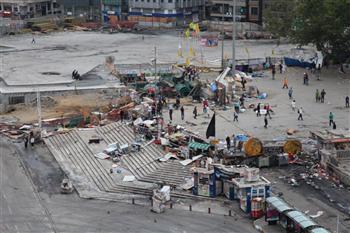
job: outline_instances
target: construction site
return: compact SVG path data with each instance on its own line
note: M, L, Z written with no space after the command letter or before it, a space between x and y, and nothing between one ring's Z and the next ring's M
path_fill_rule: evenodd
M343 103L349 92L350 75L338 73L335 67L323 70L319 82L307 67L286 66L284 60L295 46L287 43L277 45L271 40L238 40L236 46L236 70L230 68L231 40L220 40L215 35L191 30L189 32L161 30L153 33L110 33L94 31L72 31L5 36L1 43L0 110L0 128L2 136L13 143L35 185L50 195L78 194L80 198L135 204L149 207L154 213L167 213L173 209L222 215L238 219L246 228L240 232L294 232L307 233L348 232L350 210L349 167L350 152L349 109ZM281 88L286 76L294 90L293 94L297 109L304 108L304 119L300 121L286 90ZM314 103L315 89L327 89L325 103ZM37 163L48 164L60 171L53 174L37 167ZM271 80L271 68L280 64L285 68ZM328 112L334 112L337 129L330 127ZM309 73L311 86L302 85L303 72ZM57 178L47 183L48 174Z

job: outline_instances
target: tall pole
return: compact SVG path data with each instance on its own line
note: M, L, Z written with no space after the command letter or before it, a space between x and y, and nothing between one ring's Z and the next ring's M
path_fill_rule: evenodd
M232 70L234 76L235 74L235 69L236 65L235 56L235 44L236 28L235 20L236 18L236 0L233 0L233 10L232 14L233 16L232 20L233 18L232 27Z
M39 88L37 90L37 107L38 121L38 125L41 132L42 126L42 118L41 103L41 98Z
M224 70L224 32L222 32L221 35L221 69Z
M337 215L337 222L336 229L336 233L339 233L339 215Z
M157 76L157 55L156 50L157 52L156 48L157 49L155 45L154 50L154 67L155 79Z

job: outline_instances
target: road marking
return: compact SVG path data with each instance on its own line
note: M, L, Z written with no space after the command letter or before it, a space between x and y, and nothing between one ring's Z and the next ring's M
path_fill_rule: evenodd
M19 232L18 229L17 225L14 225L17 233Z
M13 214L11 207L8 205L7 205L9 212L10 215L14 215Z

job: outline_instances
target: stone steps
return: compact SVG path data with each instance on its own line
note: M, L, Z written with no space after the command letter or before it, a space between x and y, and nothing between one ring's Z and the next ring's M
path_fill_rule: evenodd
M82 174L87 178L85 179L102 192L110 193L123 194L127 193L131 194L151 196L152 190L140 187L136 187L126 184L120 184L115 182L108 170L105 169L100 161L95 157L88 144L80 136L77 129L65 134L61 134L45 139L47 145L57 159L62 160L61 167L69 163L69 167L63 170L70 170L67 175ZM157 159L165 154L156 144L150 144L143 147L140 152L133 152L122 157L122 161L135 176L138 180L151 183L160 182L164 182L171 185L178 186L189 173L189 168L183 166L177 161L159 162ZM96 131L103 139L108 144L116 142L123 144L128 143L130 146L134 140L135 136L131 127L125 125L118 122L102 127L97 127ZM184 198L193 197L193 195L184 193L172 192L172 196L180 198Z
M104 186L103 184L104 182L101 183L100 179L96 178L96 175L94 171L86 164L81 162L79 158L79 153L77 153L77 151L73 149L70 142L68 142L67 137L64 135L58 135L49 139L54 143L55 148L59 149L64 156L77 168L83 172L89 180L93 182L100 190L104 190Z
M188 175L188 168L183 166L179 163L167 162L159 162L157 158L164 156L165 152L162 151L158 146L153 144L151 144L142 147L140 152L134 152L129 154L122 157L122 161L125 165L134 175L138 180L149 182L155 182L164 181L176 185L180 184L183 181L184 177ZM131 145L134 140L135 136L132 128L119 122L114 123L97 129L97 131L102 138L108 143L118 142L120 144L127 144Z

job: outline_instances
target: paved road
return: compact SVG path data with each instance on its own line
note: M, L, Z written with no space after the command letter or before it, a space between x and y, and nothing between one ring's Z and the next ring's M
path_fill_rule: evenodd
M35 194L32 186L25 174L13 149L5 141L0 138L0 185L0 232L52 232L51 226L46 214L40 203L38 198Z
M149 207L133 205L122 203L82 199L75 193L70 195L62 195L58 193L58 189L50 186L58 186L57 179L52 178L53 173L62 176L57 170L57 164L45 153L36 154L38 147L34 149L27 149L26 154L22 155L24 151L21 144L17 145L17 151L21 153L20 157L28 167L28 173L32 178L28 179L17 157L14 153L15 147L0 138L1 158L1 186L0 190L1 198L0 232L81 232L205 232L256 233L250 220L239 217L230 217L218 215L212 215L172 209L161 215L150 212ZM31 179L36 188L34 190L32 185ZM45 178L51 181L45 183ZM40 190L36 195L35 190Z
M228 217L216 215L211 215L185 211L175 210L168 210L163 214L157 214L150 212L149 208L121 203L81 199L74 195L65 196L59 195L53 195L50 199L46 200L58 231L79 232L172 232L216 232L245 233L251 233L256 232L252 227L249 219L236 221L234 217Z

